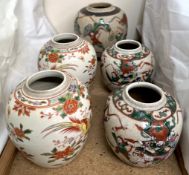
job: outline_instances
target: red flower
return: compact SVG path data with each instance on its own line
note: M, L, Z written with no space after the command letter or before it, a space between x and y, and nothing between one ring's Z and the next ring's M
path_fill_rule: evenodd
M152 124L152 125L149 131L151 136L155 137L157 141L166 141L168 136L169 130L168 132L168 128L164 125L163 121L154 121Z
M121 69L123 74L127 74L131 73L134 69L134 66L132 65L133 64L126 60L123 60L121 64Z
M78 108L78 101L74 99L69 99L64 103L63 107L63 111L64 109L65 113L70 114L72 114L76 112Z
M15 104L13 110L17 111L18 112L18 116L23 115L30 116L30 111L33 110L34 112L35 108L36 107L30 107L32 106L28 107L30 106L26 106L22 103L17 100L16 99Z
M17 137L20 138L25 138L25 134L23 130L22 132L22 129L18 128L14 128L14 132Z
M84 54L89 52L89 48L87 44L85 44L85 46L80 49L79 52L82 52L80 53Z
M88 61L94 66L96 62L96 60L93 56L92 60Z
M49 61L53 63L58 62L56 61L60 58L59 57L57 53L52 53L48 55L48 57Z
M68 147L63 151L58 151L54 154L54 158L57 160L68 156L74 152L74 149L73 148L69 146L70 147Z

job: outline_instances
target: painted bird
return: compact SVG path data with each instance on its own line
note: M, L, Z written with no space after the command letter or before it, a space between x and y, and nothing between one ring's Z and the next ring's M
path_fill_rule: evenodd
M74 118L69 118L70 122L63 122L56 124L50 126L43 130L42 133L43 133L47 132L44 137L57 131L59 131L63 133L68 132L80 132L85 135L87 133L90 126L90 123L89 118L85 118L81 120Z

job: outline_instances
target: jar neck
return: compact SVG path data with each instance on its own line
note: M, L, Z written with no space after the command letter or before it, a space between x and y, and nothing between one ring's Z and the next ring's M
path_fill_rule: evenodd
M54 96L60 93L64 93L67 89L70 83L71 77L69 77L66 73L54 70L45 70L36 73L26 79L26 81L23 87L23 90L24 94L33 98L41 98L41 99Z
M151 83L145 82L134 82L136 83L132 83L124 88L123 93L123 98L125 102L134 108L139 110L152 111L157 110L163 107L166 103L166 97L163 90L157 86ZM137 100L139 99L134 98L130 93L131 90L135 88L141 88L145 89L145 88L151 91L152 92L154 92L154 94L152 93L145 93L144 91L144 95L150 98L150 97L154 95L158 95L158 98L155 100L151 102L145 102L141 101L144 99ZM137 92L135 95L137 96ZM141 94L141 91L140 92Z
M105 13L114 11L116 8L116 7L109 3L104 3L106 2L102 3L94 3L87 6L86 9L87 11L95 13Z
M63 33L61 34L56 35L50 40L50 44L54 47L60 49L68 49L70 48L79 46L82 42L82 40L78 35L71 33Z
M135 40L131 40L127 39L126 40L122 40L117 42L113 47L114 47L115 51L119 52L119 53L127 55L134 54L141 52L142 52L142 47L141 43Z

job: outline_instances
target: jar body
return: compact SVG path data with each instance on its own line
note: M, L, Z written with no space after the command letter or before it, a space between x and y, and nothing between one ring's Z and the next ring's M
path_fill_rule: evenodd
M153 74L154 67L155 61L152 52L146 47L141 45L141 46L136 52L131 50L126 50L126 52L119 50L116 49L116 45L115 45L110 48L107 48L103 53L101 59L101 68L104 80L105 83L110 90L114 89L119 88L124 85L127 84L137 81L151 81L151 78ZM137 42L133 40L123 40L123 42L131 42L129 41L135 42Z
M124 88L121 89L117 89L112 96L109 96L106 107L104 121L105 129L105 133L107 141L110 146L115 154L123 161L128 164L133 166L144 167L155 164L167 159L173 152L178 142L181 133L183 121L181 111L179 106L175 99L166 93L164 94L166 100L165 104L161 107L154 108L153 110L139 109L137 105L135 107L124 100Z
M111 46L118 41L126 38L128 29L128 25L127 18L126 14L119 8L110 4L106 3L97 3L95 4L91 4L88 6L80 10L75 20L74 27L75 33L87 40L94 46L98 56L101 56L101 54L106 48Z
M97 65L97 60L96 53L92 45L88 42L80 38L76 35L74 34L70 34L65 33L57 35L49 41L41 48L38 61L38 66L39 70L45 70L49 69L54 70L66 71L77 77L80 81L88 87L89 87L95 77ZM67 42L67 40L71 40L73 39L75 41ZM65 39L65 44L64 42Z
M15 90L11 95L7 107L7 111L6 120L10 138L14 144L21 152L23 156L40 166L44 167L53 168L67 164L75 158L81 150L87 138L87 135L90 124L91 114L90 103L87 88L71 75L64 73L64 78L67 82L64 89L61 89L52 95L47 94L42 96L43 92L31 95L30 91L26 90L25 88L27 80L25 80L19 84Z

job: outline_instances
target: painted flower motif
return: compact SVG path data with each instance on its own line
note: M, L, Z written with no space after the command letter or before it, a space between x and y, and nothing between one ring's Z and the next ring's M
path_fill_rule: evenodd
M92 60L89 61L90 64L94 66L96 62L96 60L93 56Z
M66 100L66 101L63 106L63 111L64 109L65 113L70 114L72 114L76 112L78 108L78 101L74 99L70 99Z
M48 60L52 63L58 62L56 61L60 58L59 57L57 53L52 53L48 55Z
M88 72L90 76L91 74L92 76L94 69L94 68L96 64L96 59L94 55L93 55L91 60L89 60L87 66L85 66L86 68L83 72L83 73Z
M66 157L74 152L74 149L72 147L68 146L64 151L57 151L54 155L54 157L56 160Z
M78 100L80 100L80 96L78 95L74 97L72 93L68 93L65 97L62 97L58 99L60 103L60 105L58 107L54 108L53 109L59 113L62 113L60 114L62 118L63 118L68 115L70 115L74 113L78 110L78 108L83 106L83 104ZM78 92L78 88L77 86L77 90Z
M17 141L25 142L24 141L24 139L29 140L31 139L26 135L31 134L32 130L28 129L23 130L23 126L21 123L19 127L15 127L11 122L9 127L8 125L8 129L10 130L12 136L14 136Z
M49 156L49 157L50 161L49 159L48 163L55 162L57 160L61 160L59 159L66 160L72 158L72 157L74 153L74 148L70 146L67 147L63 150L59 150L55 147L51 152L52 153L43 153L40 155L45 156Z
M85 54L89 52L89 48L87 44L84 44L86 45L77 51L82 52L80 53Z
M15 106L14 104L13 110L18 112L18 116L24 115L22 116L28 116L29 117L30 116L30 112L35 110L35 107L29 106L24 105L24 104L17 100L15 102Z

